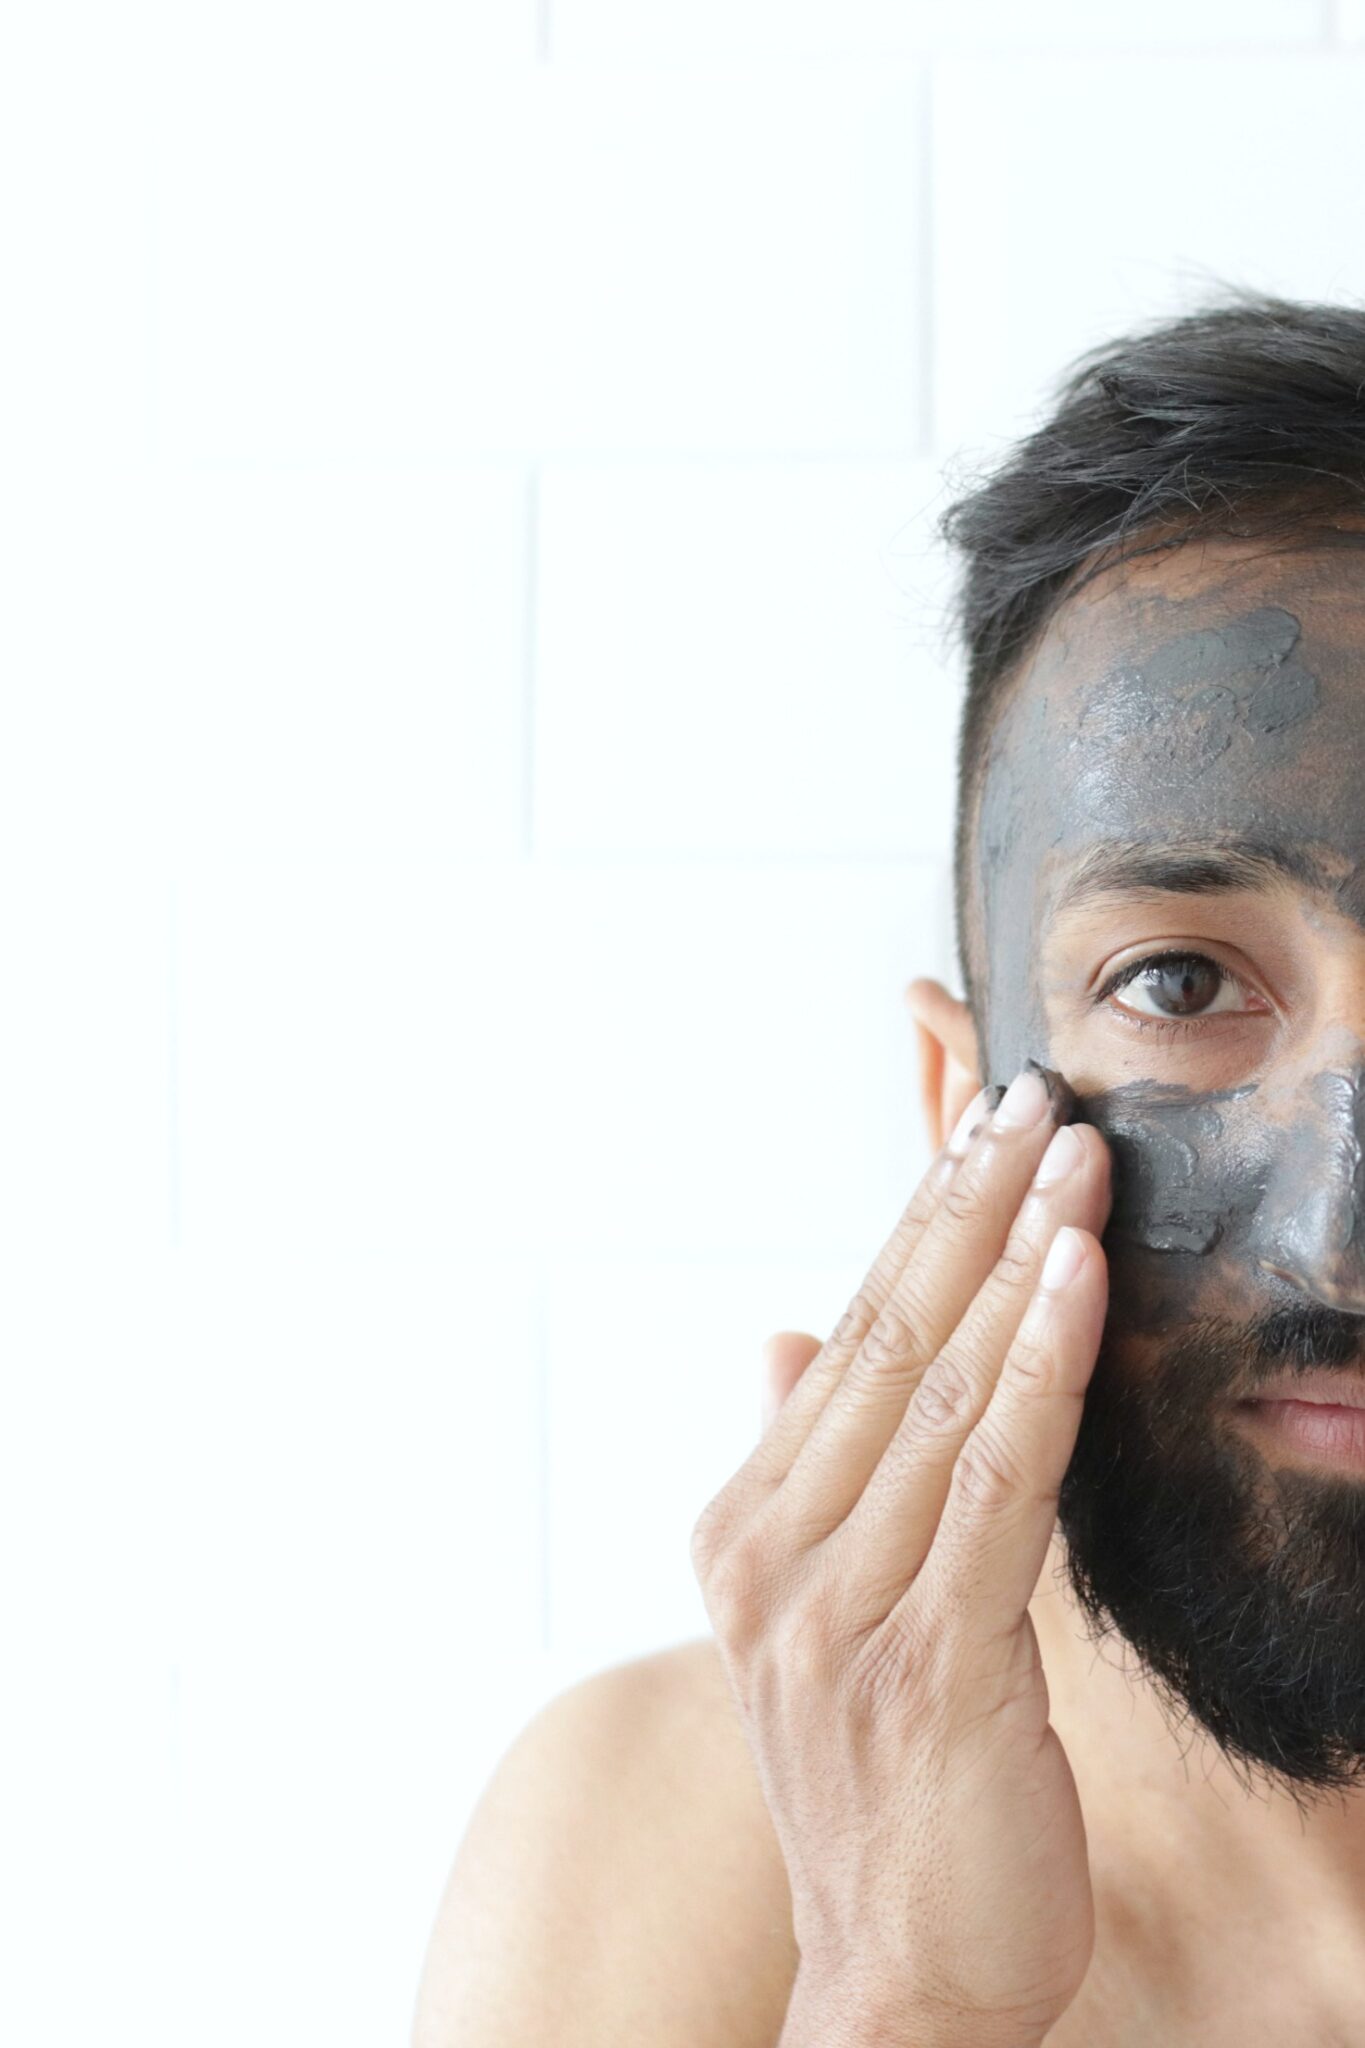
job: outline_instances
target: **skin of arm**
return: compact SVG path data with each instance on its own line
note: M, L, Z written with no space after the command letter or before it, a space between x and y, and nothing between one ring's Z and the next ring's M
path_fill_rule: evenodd
M571 2048L774 2048L798 1965L785 1869L711 1642L703 1639L596 1674L551 1701L520 1733L494 1771L459 1846L429 1943L411 2038L412 2048L523 2048L531 2040Z

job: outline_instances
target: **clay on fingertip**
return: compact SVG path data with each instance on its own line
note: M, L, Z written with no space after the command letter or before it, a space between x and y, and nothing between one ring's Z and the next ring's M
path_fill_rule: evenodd
M1043 1082L1048 1092L1053 1120L1057 1125L1070 1123L1076 1115L1077 1103L1075 1093L1060 1072L1046 1067L1032 1057L1028 1057L1024 1062L1025 1068L1036 1074Z

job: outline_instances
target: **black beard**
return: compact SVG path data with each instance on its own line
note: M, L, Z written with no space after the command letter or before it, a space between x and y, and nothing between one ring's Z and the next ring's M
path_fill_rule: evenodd
M1125 1375L1110 1346L1113 1308L1088 1389L1078 1437L1060 1492L1058 1521L1066 1546L1066 1576L1094 1641L1115 1630L1140 1658L1173 1734L1191 1719L1206 1731L1240 1774L1283 1787L1303 1806L1303 1792L1350 1789L1365 1780L1365 1481L1270 1466L1231 1419L1231 1395L1294 1367L1358 1367L1365 1349L1365 1320L1304 1303L1242 1326L1213 1318L1184 1326L1153 1371Z

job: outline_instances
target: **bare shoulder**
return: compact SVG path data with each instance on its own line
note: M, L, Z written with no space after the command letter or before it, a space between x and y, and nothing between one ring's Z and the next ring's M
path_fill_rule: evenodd
M432 1935L418 2006L413 2048L497 2048L535 2038L602 2048L648 2039L652 2048L772 2048L780 2033L797 1963L785 1869L715 1643L701 1638L594 1674L548 1702L517 1737L494 1772L460 1845Z

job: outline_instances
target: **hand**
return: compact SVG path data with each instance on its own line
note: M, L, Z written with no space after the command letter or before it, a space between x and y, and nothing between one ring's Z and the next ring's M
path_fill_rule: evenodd
M992 1118L1000 1090L982 1091L933 1165L838 1326L799 1378L752 1455L702 1512L691 1537L693 1562L785 1860L807 2004L903 2019L905 2035L996 2048L1039 2042L1077 1994L1093 1953L1094 1919L1084 1825L1072 1772L1048 1716L1048 1692L1028 1607L1054 1530L1056 1501L1103 1328L1108 1276L1098 1237L1110 1209L1109 1148L1091 1125L1058 1126L1075 1104L1063 1082L1027 1071ZM1075 1150L1070 1170L1040 1186L1034 1175L1049 1144ZM1064 1282L1043 1261L1052 1246L1080 1260ZM1032 1093L1036 1122L1012 1120Z

